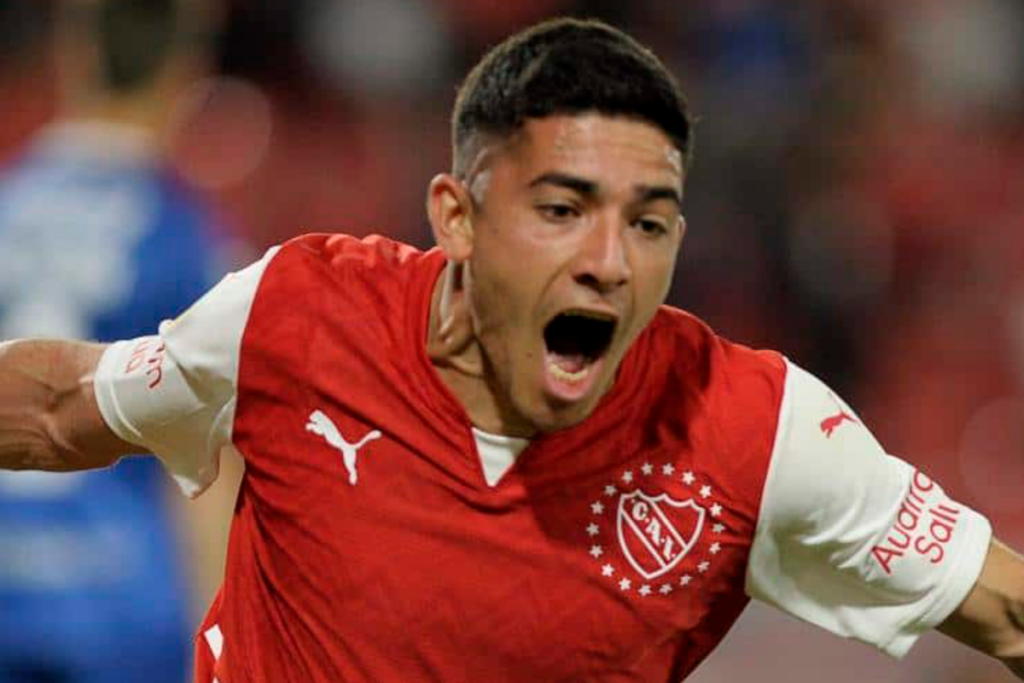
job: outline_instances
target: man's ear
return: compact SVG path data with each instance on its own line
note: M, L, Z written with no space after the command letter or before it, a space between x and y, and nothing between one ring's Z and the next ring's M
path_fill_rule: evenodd
M467 189L463 183L450 174L439 174L433 178L429 186L427 198L427 211L435 241L442 248L448 260L458 262L466 261L472 252L473 240L472 218L473 204Z

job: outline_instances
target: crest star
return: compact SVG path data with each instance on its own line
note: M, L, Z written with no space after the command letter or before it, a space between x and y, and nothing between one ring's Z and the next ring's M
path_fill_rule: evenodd
M713 543L712 543L709 550L711 554L716 554L720 552L721 548L720 544L717 542Z
M701 497L706 498L710 496L712 490L709 485L705 485L701 487L700 492Z
M589 554L596 559L596 558L600 557L603 553L603 548L599 545L593 545L590 549Z
M685 484L689 485L693 484L695 480L695 476L692 471L686 471L682 476L682 480Z
M646 596L650 595L652 591L650 585L645 584L638 590L639 594L646 597Z
M672 592L673 588L671 584L665 584L661 586L659 591L661 594L666 595Z
M602 575L608 577L612 576L614 573L614 568L611 564L606 564L602 566Z
M604 492L606 496L611 497L617 493L617 489L613 485L609 485L605 487Z
M619 586L622 591L626 591L630 589L631 585L631 581L627 578L624 578L619 582Z
M706 561L702 562L698 565L698 571L702 573L706 572L709 568L710 567L710 563Z
M627 470L623 474L621 478L623 482L628 483L632 482L633 478L633 473Z
M710 513L713 517L717 517L721 514L722 510L722 506L716 503L711 506Z
M715 533L721 533L723 532L725 528L723 524L719 523L718 523L713 526L712 531Z
M662 472L665 476L669 476L673 474L675 469L672 464L665 464L662 468Z
M599 528L597 524L591 523L587 528L587 534L591 536L596 536L599 532Z
M602 513L604 509L604 505L599 501L597 501L591 504L591 508L593 513L598 515Z
M689 584L692 580L692 577L689 575L683 575L680 580L680 584L681 586L685 586Z
M645 475L651 475L653 472L653 465L650 463L644 463L641 468L642 473Z

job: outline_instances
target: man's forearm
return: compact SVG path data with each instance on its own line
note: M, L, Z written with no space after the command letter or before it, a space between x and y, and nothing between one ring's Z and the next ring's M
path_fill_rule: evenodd
M938 628L944 633L963 643L1000 660L1020 679L1024 681L1024 558L997 539L993 539L981 574L967 598Z
M0 469L65 471L102 467L113 463L124 450L122 442L109 432L100 415L92 390L92 377L104 346L77 342L38 340L17 340L0 343Z

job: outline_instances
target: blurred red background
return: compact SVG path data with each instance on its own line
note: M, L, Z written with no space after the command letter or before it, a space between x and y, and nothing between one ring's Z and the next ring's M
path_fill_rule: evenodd
M792 2L761 0L521 1L426 0L228 2L212 71L167 105L169 151L183 177L214 199L253 253L298 233L310 231L380 232L426 247L430 241L422 206L429 177L449 167L447 117L459 78L490 43L537 18L559 14L603 17L624 27L652 46L676 72L700 117L696 163L687 186L686 212L690 228L671 298L739 342L777 348L827 381L849 400L887 448L928 471L955 496L990 516L1002 538L1024 549L1024 391L1024 6L1009 0L956 0ZM745 680L920 681L1006 681L999 669L933 638L900 666L757 609L695 678L700 682ZM59 111L46 17L50 2L7 0L0 28L0 161L14 159L25 140Z

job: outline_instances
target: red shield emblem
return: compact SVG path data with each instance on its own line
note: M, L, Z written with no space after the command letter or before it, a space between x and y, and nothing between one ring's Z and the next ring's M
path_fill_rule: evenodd
M618 538L623 552L630 565L647 580L656 578L672 570L692 548L701 533L706 511L691 499L682 502L676 501L664 493L654 497L649 496L638 490L620 496L617 517Z

